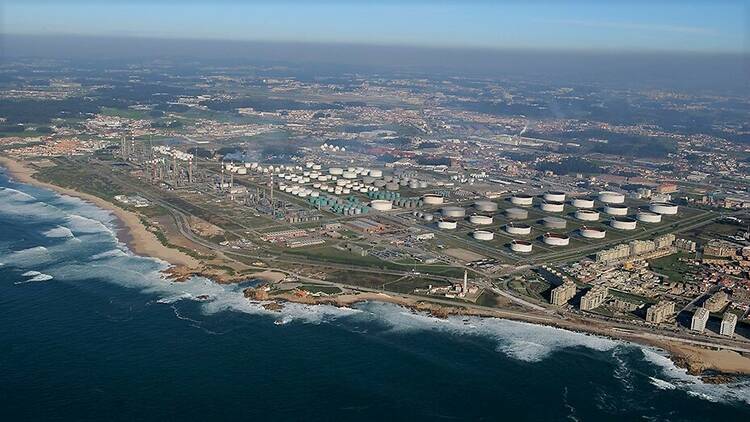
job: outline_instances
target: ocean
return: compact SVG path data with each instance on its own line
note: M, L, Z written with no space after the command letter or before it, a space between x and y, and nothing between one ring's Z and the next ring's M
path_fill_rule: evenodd
M745 420L750 416L750 378L725 385L705 384L674 365L660 351L624 342L523 323L494 319L464 318L436 319L389 304L365 303L348 310L322 306L289 305L278 314L244 298L240 286L222 286L197 277L183 283L168 282L159 275L166 263L132 254L116 238L114 216L86 202L13 181L0 172L0 327L0 402L4 421L59 420L69 421L130 420L472 420L670 421ZM208 294L208 302L195 299Z

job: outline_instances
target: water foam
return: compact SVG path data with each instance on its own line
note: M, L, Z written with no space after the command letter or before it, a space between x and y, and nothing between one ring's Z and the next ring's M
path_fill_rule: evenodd
M396 305L372 302L361 305L358 308L368 311L370 318L385 324L395 332L419 330L429 330L459 335L479 336L492 339L497 343L496 350L511 358L528 362L538 362L550 356L555 350L580 346L599 351L608 351L625 343L617 341L570 331L557 328L495 318L477 317L450 317L446 319L438 319L425 314L412 312Z
M688 374L686 369L677 367L672 360L661 351L646 347L642 347L643 356L644 360L658 367L665 379L650 377L651 383L659 389L680 390L691 396L714 402L743 402L750 405L750 381L746 380L725 384L709 384L702 381L700 377Z
M41 233L45 236L49 238L71 238L75 237L73 233L69 228L61 226L56 227Z

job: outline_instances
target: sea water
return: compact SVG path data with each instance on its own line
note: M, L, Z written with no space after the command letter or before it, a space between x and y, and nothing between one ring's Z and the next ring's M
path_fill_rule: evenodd
M723 385L710 385L674 366L660 351L623 342L546 327L498 319L464 318L435 319L391 304L365 303L350 309L289 304L278 314L242 297L242 286L221 286L199 276L179 284L164 279L159 272L168 266L158 260L134 255L116 239L113 215L83 201L12 181L4 173L0 175L0 397L2 420L375 420L652 420L746 420L750 415L750 378Z

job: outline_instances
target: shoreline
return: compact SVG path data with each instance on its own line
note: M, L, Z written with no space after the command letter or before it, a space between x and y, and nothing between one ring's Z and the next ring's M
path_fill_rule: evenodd
M201 266L198 260L180 251L163 245L153 233L147 230L136 213L127 210L97 196L41 181L33 177L35 170L20 161L0 155L0 164L15 181L26 184L51 190L59 194L74 197L93 204L98 207L110 212L115 218L116 236L119 241L125 244L133 254L160 259L174 267L183 268L189 271L198 271Z
M714 350L675 341L650 338L644 334L616 332L599 323L580 319L547 320L531 314L524 318L510 315L502 310L476 309L458 303L451 306L396 294L362 291L331 296L300 295L290 291L269 297L255 297L246 290L244 295L250 299L269 301L269 309L279 310L285 302L313 305L330 305L340 307L349 307L357 303L368 301L377 301L395 304L416 312L424 312L436 318L455 316L487 317L518 321L639 344L664 350L676 365L687 369L690 374L699 376L707 382L729 382L733 376L750 376L750 357L728 350ZM205 273L200 261L176 249L163 245L153 232L148 231L138 215L106 200L90 194L40 181L33 177L35 170L24 163L11 158L0 156L0 164L15 181L51 190L59 194L78 198L112 213L115 218L116 236L133 254L160 259L171 266L163 271L166 278L178 279L191 275L203 275L218 283L226 283L232 280L222 280L218 274ZM272 270L258 272L259 277L271 280L277 275ZM255 276L249 273L244 279Z

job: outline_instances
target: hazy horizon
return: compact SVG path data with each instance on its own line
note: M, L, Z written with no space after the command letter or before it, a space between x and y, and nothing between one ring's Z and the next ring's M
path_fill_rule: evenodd
M78 0L65 2L4 0L0 5L1 32L30 35L134 36L177 39L375 44L382 45L470 48L659 51L747 52L747 25L749 9L744 1L655 1L567 2L535 1L426 1L422 0L382 1L291 0L242 2L223 0L212 2L159 0L126 2Z

